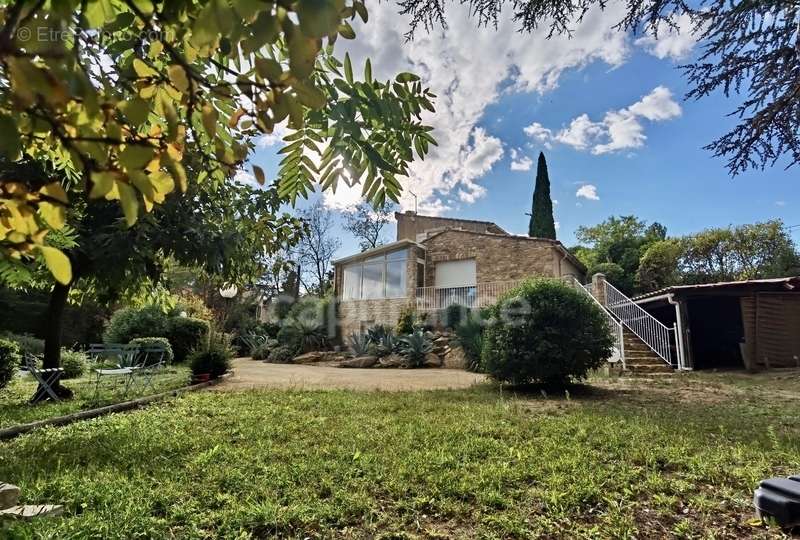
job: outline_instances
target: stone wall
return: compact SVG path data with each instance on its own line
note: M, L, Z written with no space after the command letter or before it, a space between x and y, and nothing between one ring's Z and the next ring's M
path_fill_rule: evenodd
M476 232L488 232L498 234L505 234L505 231L493 223L484 221L469 220L418 215L412 211L408 211L404 213L396 212L395 216L397 220L397 240L407 239L417 241L418 235L428 232L447 228L456 229L461 229Z
M552 277L560 277L560 273L565 271L563 257L551 242L521 237L470 233L466 231L449 230L428 239L425 243L426 249L426 286L432 286L435 282L435 267L437 262L470 259L476 259L477 283L483 283L515 280L533 276Z

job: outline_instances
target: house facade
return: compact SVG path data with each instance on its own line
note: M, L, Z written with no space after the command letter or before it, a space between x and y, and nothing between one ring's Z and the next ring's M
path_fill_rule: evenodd
M573 276L583 282L586 268L556 240L525 237L510 234L492 222L424 216L411 212L397 212L397 241L334 261L335 274L334 283L342 335L362 332L373 324L395 325L404 308L412 307L421 312L442 309L454 303L475 309L493 303L497 297L519 284L524 278Z

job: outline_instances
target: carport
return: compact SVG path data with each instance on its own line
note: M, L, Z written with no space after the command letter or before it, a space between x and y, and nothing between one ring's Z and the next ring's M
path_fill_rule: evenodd
M632 300L670 328L675 322L678 329L679 347L682 351L682 367L688 369L743 368L753 370L780 367L800 367L800 277L750 280L670 287L639 296Z

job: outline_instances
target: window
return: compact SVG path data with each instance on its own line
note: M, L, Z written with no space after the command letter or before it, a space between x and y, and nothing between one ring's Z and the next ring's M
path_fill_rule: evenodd
M356 263L345 266L343 272L343 300L361 299L401 298L406 296L406 268L408 253L405 249L391 252Z

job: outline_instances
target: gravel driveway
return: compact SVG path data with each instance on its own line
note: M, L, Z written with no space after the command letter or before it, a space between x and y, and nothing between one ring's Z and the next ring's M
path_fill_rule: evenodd
M228 391L258 388L336 389L399 391L462 388L487 380L484 375L455 369L364 369L342 368L320 365L270 364L244 358L233 360L234 375L212 389L219 391Z

